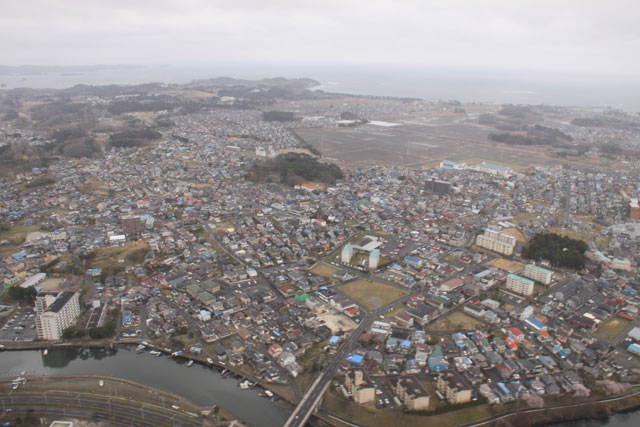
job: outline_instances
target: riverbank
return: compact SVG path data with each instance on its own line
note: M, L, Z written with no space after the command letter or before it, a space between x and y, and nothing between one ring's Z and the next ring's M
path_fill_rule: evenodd
M121 378L89 375L63 375L49 376L23 375L26 381L14 390L13 383L14 377L6 378L0 378L0 395L13 397L17 399L21 396L38 395L44 400L70 396L74 398L89 398L102 400L106 402L124 404L134 407L139 407L168 413L174 416L192 420L198 419L206 426L216 416L218 421L231 421L239 419L222 408L197 406L183 397L152 387Z
M281 399L272 400L256 387L242 389L239 385L246 376L221 375L218 367L202 363L195 363L191 366L187 366L187 360L181 358L155 357L147 352L138 353L132 345L118 346L113 347L49 348L47 356L40 350L21 350L0 352L0 377L11 379L19 376L51 378L51 382L41 389L74 390L71 382L67 383L63 380L64 376L95 378L99 377L123 379L148 386L152 389L165 391L196 408L211 408L216 406L251 425L273 427L282 425L290 411L290 405ZM106 382L101 393L112 396L119 392L110 383ZM79 384L77 390L82 393L87 387L94 389L99 388L95 379L93 383ZM139 396L131 396L132 399L145 399ZM169 401L166 395L162 395L165 401ZM164 406L172 406L168 402ZM178 402L177 406L184 406Z
M322 408L324 413L338 418L332 418L337 426L360 426L381 425L408 426L419 425L426 422L441 425L457 425L467 427L487 427L491 426L510 427L530 427L544 425L559 424L587 420L604 421L613 415L640 410L640 389L618 396L603 397L596 400L588 400L560 403L542 408L528 408L523 400L504 405L492 405L484 404L431 416L422 416L396 410L373 410L345 399L338 392L326 391ZM338 419L349 420L343 423Z

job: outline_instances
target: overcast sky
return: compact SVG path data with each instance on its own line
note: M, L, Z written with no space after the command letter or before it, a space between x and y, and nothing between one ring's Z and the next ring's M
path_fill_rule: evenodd
M640 71L640 0L592 0L400 0L394 1L360 0L9 0L3 2L0 14L0 64L11 65L166 64L176 66L216 65L221 63L312 64L387 64L466 68L520 69L555 72L638 75Z

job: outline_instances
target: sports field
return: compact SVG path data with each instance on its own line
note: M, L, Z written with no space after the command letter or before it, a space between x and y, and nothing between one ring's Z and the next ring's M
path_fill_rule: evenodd
M371 310L379 308L388 304L408 294L408 292L389 285L383 284L378 282L365 279L361 279L347 284L340 287L339 290L367 309Z

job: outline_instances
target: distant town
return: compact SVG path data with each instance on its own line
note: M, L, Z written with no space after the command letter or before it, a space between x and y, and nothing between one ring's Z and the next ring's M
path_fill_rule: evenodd
M544 422L604 414L598 402L613 398L636 400L640 382L639 161L640 116L617 110L480 104L342 95L310 90L318 83L308 79L248 81L213 78L185 85L81 86L63 90L14 89L0 92L0 154L3 166L0 199L0 339L2 350L35 349L50 351L61 345L116 347L199 363L242 378L241 387L258 385L287 405L291 413L286 425L400 425L436 421L451 425L487 420L525 425ZM558 408L547 412L522 412L546 407Z

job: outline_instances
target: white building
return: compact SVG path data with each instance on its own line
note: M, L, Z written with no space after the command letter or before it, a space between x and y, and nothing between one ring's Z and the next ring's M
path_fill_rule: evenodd
M349 264L353 255L353 249L351 245L347 244L343 247L341 255L341 262L344 264Z
M78 292L67 291L57 294L49 292L41 292L36 298L36 310L37 316L36 321L38 338L48 340L59 340L64 330L69 327L80 314L79 296Z
M378 249L374 249L370 252L369 259L369 268L370 270L374 270L378 267L380 256L380 250Z
M514 274L510 274L507 276L506 287L507 289L520 294L525 295L532 295L534 288L534 281L529 279L518 276Z
M535 281L548 285L550 284L552 280L553 272L549 270L536 266L532 264L528 264L525 268L524 272L524 276Z
M476 244L481 247L491 250L495 252L507 255L512 255L516 245L516 241L515 237L509 235L493 229L487 228L482 235L478 235L476 239Z

